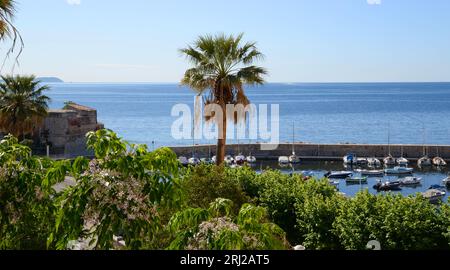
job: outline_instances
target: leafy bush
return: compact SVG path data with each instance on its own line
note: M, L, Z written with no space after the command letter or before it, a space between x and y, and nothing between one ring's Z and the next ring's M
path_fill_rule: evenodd
M89 161L82 158L75 161L71 169L76 181L76 186L67 189L57 202L59 210L57 216L54 233L49 236L49 245L55 244L57 249L65 249L71 241L86 240L88 248L101 249L109 249L115 247L114 236L121 236L125 242L127 248L132 249L149 248L159 244L156 238L158 231L162 227L161 216L162 209L173 208L179 203L178 162L174 153L170 150L165 148L150 152L143 146L131 145L119 139L115 133L107 130L88 133L88 147L95 151L96 159Z
M213 202L218 198L223 198L228 199L234 202L233 212L237 213L243 204L249 202L249 198L245 193L237 176L237 172L242 170L233 170L222 166L206 165L201 165L199 166L190 168L184 176L182 180L182 189L185 195L187 206L195 208L207 208L211 202Z
M55 207L52 200L55 193L50 184L63 180L55 174L51 174L50 168L60 166L62 163L57 164L49 160L41 159L32 157L30 148L18 144L18 140L10 135L0 142L0 249L45 249L46 240L54 222L54 215Z
M380 242L383 249L408 250L436 249L449 248L443 236L446 227L441 215L444 211L441 211L421 196L404 197L400 195L396 195L388 194L384 196L380 196L372 195L368 191L357 194L355 198L346 200L342 205L335 223L335 233L339 238L345 249L364 249L367 243L371 240L376 240Z
M174 215L169 224L170 231L175 235L174 239L169 248L176 250L184 249L191 250L250 250L287 249L289 246L286 240L283 230L273 223L268 222L266 209L248 204L244 204L240 210L238 216L233 219L232 210L233 204L230 200L219 198L210 204L209 209L195 208L187 209Z

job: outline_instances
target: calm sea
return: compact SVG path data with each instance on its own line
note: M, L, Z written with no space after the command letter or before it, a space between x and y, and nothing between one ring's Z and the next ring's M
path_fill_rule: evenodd
M251 101L256 104L280 104L280 121L281 141L290 141L292 137L292 122L296 124L296 141L320 143L371 143L378 144L387 143L389 130L391 143L406 144L442 144L450 145L450 83L339 83L313 84L268 84L262 87L248 88L247 93ZM195 92L174 84L83 84L65 83L63 84L51 84L52 89L48 94L52 99L51 108L61 108L66 100L97 108L99 120L130 142L148 144L155 142L156 146L193 144L191 140L174 140L171 136L171 126L176 118L171 116L172 106L183 103L193 107ZM213 141L198 141L195 143L210 143Z

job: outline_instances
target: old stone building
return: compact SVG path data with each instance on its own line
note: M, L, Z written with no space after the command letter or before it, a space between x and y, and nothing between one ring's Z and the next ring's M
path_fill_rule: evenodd
M46 152L46 148L45 145L49 145L50 155L53 157L70 158L80 156L92 156L91 152L86 149L86 133L104 128L104 124L97 122L97 112L95 109L80 105L69 101L64 108L60 110L49 110L48 115L39 131L39 139L41 147L38 151L39 153Z

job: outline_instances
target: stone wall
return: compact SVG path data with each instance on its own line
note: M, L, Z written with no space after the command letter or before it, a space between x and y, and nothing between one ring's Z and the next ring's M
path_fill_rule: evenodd
M391 153L394 157L400 157L403 147L403 157L413 160L421 158L424 154L424 146L418 145L390 145L369 145L347 144L295 144L295 151L297 155L307 159L340 160L348 153L354 153L360 157L373 157L382 158L386 157L389 152L390 147ZM276 160L280 156L286 156L292 154L292 144L281 144L276 150L270 151L262 151L259 144L243 144L239 145L227 145L227 154L232 155L236 155L240 152L245 155L251 154L260 159L271 159ZM434 157L438 155L450 161L450 146L442 146L428 145L425 148L430 157ZM201 157L208 157L211 150L211 156L215 155L216 149L216 145L203 145L194 147L195 153ZM179 156L192 156L193 150L191 145L186 147L169 147Z
M39 132L39 140L41 144L45 145L45 141L47 140L50 146L50 155L54 157L70 158L80 156L92 156L93 153L87 150L86 145L86 140L85 135L89 132L104 128L103 124L99 123L97 120L97 111L94 109L74 103L68 103L62 110L49 110L48 114ZM41 155L43 150L41 149Z

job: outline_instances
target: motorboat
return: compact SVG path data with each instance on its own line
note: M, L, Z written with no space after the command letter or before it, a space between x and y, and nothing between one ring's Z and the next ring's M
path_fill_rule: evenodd
M213 163L212 159L208 158L201 158L200 161L202 164L212 164Z
M427 156L426 156L422 157L422 158L418 160L418 166L421 167L431 166L432 164L432 160Z
M388 174L400 175L401 174L412 174L414 170L413 168L401 167L395 167L393 168L389 168L385 169L385 173Z
M349 184L358 184L367 183L368 179L368 177L350 177L346 178L346 183Z
M450 176L449 176L442 181L445 186L450 189Z
M279 164L282 165L287 165L291 162L289 162L289 157L285 156L280 156L278 160Z
M372 187L378 191L390 191L401 190L400 185L401 187L401 182L399 181L395 181L389 182L391 181L386 182L382 182L380 179L377 183L377 184Z
M366 158L357 158L356 163L357 165L362 166L368 165L368 159Z
M200 159L196 158L197 157L193 157L188 160L189 165L196 166L200 164L201 163Z
M368 158L367 161L369 166L374 167L380 167L381 165L381 161L378 159L374 157L372 158Z
M402 145L401 150L401 157L396 160L397 165L402 166L408 166L409 162L404 156L404 148Z
M235 160L234 159L231 155L226 155L228 156L225 156L224 162L228 165L232 165L233 164Z
M362 176L367 176L371 177L382 176L384 175L384 171L380 170L361 170L360 172Z
M407 159L403 157L399 158L396 161L397 165L402 166L408 166L409 162L408 159Z
M349 171L340 171L332 172L330 171L324 175L324 177L332 179L345 179L353 175L353 172Z
M189 165L189 161L186 157L182 156L178 158L179 161L182 166L186 166Z
M388 166L392 166L396 165L396 159L391 156L393 155L390 155L388 156L383 160L385 165Z
M429 200L431 204L432 203L438 203L445 197L446 193L445 191L438 189L430 189L422 193L423 197Z
M238 155L234 158L236 164L239 165L243 165L245 163L246 159L246 157L244 155L240 154Z
M443 158L439 157L435 157L432 162L434 164L432 165L439 166L446 166L447 164L447 163Z
M257 160L255 156L249 155L251 156L247 156L246 159L247 163L252 164L256 163Z
M315 172L313 171L302 171L299 173L303 176L311 177L314 176Z
M295 150L295 122L293 122L292 145L292 154L289 158L289 163L294 164L299 164L300 162L300 158L296 155Z
M301 160L300 159L295 153L294 151L293 153L289 158L289 162L292 164L299 164Z
M400 178L401 185L404 186L416 186L421 184L422 182L422 178L416 177L406 177L401 179Z
M357 159L356 155L352 153L350 153L346 155L343 158L343 160L344 164L351 165L356 163Z
M328 183L332 186L337 187L335 188L339 189L340 182L339 181L329 180L329 182Z

